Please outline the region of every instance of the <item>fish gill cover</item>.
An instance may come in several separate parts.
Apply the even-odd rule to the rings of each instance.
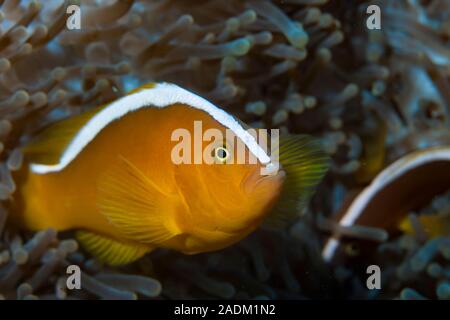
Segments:
[[[383,210],[375,211],[374,224],[341,226],[337,217],[357,193],[369,184],[388,165],[414,151],[450,145],[450,4],[448,0],[415,1],[240,0],[70,1],[40,1],[0,0],[0,197],[3,201],[0,210],[0,297],[6,299],[116,299],[157,298],[296,299],[327,298],[366,299],[450,299],[450,183],[419,207],[411,208],[399,229],[375,223],[385,219]],[[137,86],[152,81],[173,82],[206,98],[255,128],[280,128],[282,132],[310,134],[320,138],[326,151],[332,158],[331,168],[312,200],[305,215],[285,230],[274,231],[260,230],[234,246],[212,253],[189,256],[167,250],[158,250],[130,265],[118,268],[103,265],[83,251],[69,233],[58,234],[50,229],[35,233],[18,230],[8,223],[8,202],[17,187],[12,173],[20,169],[23,159],[19,148],[45,125],[114,100]],[[66,286],[68,265],[79,265],[82,271],[82,290],[69,290]],[[332,235],[343,240],[336,261],[324,261],[322,249]],[[382,290],[368,290],[366,268],[374,263],[382,270]],[[381,7],[381,30],[369,30],[366,25],[368,5]],[[67,7],[81,4],[80,30],[69,30]],[[418,173],[411,169],[411,193],[421,194],[423,187]]]

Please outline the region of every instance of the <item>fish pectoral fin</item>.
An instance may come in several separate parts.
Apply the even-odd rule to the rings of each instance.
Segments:
[[[266,218],[264,225],[268,227],[282,228],[302,213],[307,205],[316,187],[325,174],[329,166],[329,158],[322,149],[320,141],[307,135],[280,135],[279,154],[279,161],[286,174],[286,177],[280,198],[270,214]]]
[[[109,265],[114,266],[122,265],[130,263],[140,258],[149,252],[153,250],[153,247],[147,245],[143,245],[131,243],[126,243],[115,240],[102,235],[87,231],[80,231],[82,230],[76,232],[75,237],[87,251],[101,261]]]
[[[120,161],[99,180],[99,195],[98,206],[101,212],[108,220],[123,236],[132,241],[157,246],[169,239],[181,233],[176,223],[177,196],[168,193],[157,185],[146,175],[132,163],[123,157],[120,157]]]

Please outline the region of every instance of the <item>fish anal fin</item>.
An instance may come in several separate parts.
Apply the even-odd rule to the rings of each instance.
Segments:
[[[140,258],[154,249],[150,246],[132,243],[126,243],[101,235],[92,232],[80,230],[76,232],[76,238],[86,250],[88,252],[94,256],[99,260],[111,266],[117,266],[130,263]]]
[[[165,190],[152,181],[148,176],[132,163],[123,157],[120,157],[118,164],[114,165],[100,180],[99,185],[99,195],[98,206],[101,212],[113,226],[128,239],[134,241],[151,245],[158,245],[181,233],[176,221],[177,199],[176,195],[170,193]]]
[[[267,217],[264,224],[266,227],[277,228],[284,227],[288,223],[300,215],[308,203],[316,187],[322,179],[326,172],[329,166],[329,158],[322,149],[320,141],[307,135],[280,135],[279,160],[283,169],[286,173],[286,177],[280,197],[272,211]]]

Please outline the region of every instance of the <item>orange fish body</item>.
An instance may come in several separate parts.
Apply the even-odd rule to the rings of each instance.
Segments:
[[[236,128],[233,120],[223,120],[221,112],[205,107],[207,111],[193,107],[180,97],[180,101],[157,107],[144,105],[122,114],[114,114],[115,110],[123,111],[123,105],[111,104],[62,121],[45,130],[23,149],[29,166],[19,173],[18,191],[14,198],[17,208],[14,218],[23,227],[34,231],[51,227],[60,230],[74,229],[78,239],[86,249],[102,260],[113,265],[128,263],[157,247],[170,248],[189,254],[220,249],[238,241],[257,228],[283,194],[284,172],[265,176],[260,173],[263,166],[262,162],[225,165],[221,163],[176,164],[173,160],[173,149],[177,142],[173,140],[173,132],[183,127],[194,135],[193,123],[197,121],[202,123],[202,130],[217,129],[225,135],[229,121],[231,127]],[[152,96],[142,94],[160,88],[163,94],[178,89],[190,99],[188,92],[173,85],[148,85],[131,93],[128,102],[136,103],[139,94],[146,98]],[[190,146],[192,154],[198,153],[198,147],[193,142]],[[228,145],[230,141],[219,141],[218,145]],[[167,102],[155,100],[155,105]],[[203,144],[200,151],[206,151]]]

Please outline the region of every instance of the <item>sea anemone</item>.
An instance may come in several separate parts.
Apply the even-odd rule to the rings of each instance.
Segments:
[[[433,239],[423,239],[405,231],[388,238],[382,228],[362,229],[358,225],[347,231],[356,236],[356,241],[368,241],[376,248],[362,255],[350,249],[346,262],[331,264],[323,260],[321,251],[328,238],[336,229],[335,219],[345,200],[371,182],[385,167],[406,154],[421,149],[450,144],[450,23],[450,6],[447,0],[419,1],[375,1],[382,11],[382,30],[368,30],[365,25],[368,2],[313,0],[194,0],[170,0],[36,1],[0,0],[0,200],[0,296],[9,299],[58,299],[103,298],[109,299],[162,298],[236,298],[248,299],[363,298],[449,298],[449,233]],[[12,173],[21,167],[23,158],[19,148],[45,125],[113,100],[141,84],[152,81],[168,81],[189,89],[210,100],[254,127],[280,128],[283,133],[307,133],[321,138],[325,150],[333,158],[330,171],[311,202],[306,214],[285,230],[274,231],[260,230],[236,245],[216,253],[188,256],[159,249],[133,264],[122,268],[108,268],[79,249],[70,232],[58,234],[52,229],[33,233],[17,230],[7,222],[9,201],[16,188]],[[367,290],[361,268],[377,260],[387,281],[382,292]],[[68,290],[65,286],[67,265],[81,266],[83,290]],[[67,7],[72,4],[81,5],[81,30],[67,29]],[[435,210],[432,201],[410,211]],[[448,206],[450,199],[441,194],[440,201]],[[435,291],[423,290],[431,282]],[[360,262],[351,264],[356,255]],[[412,279],[421,284],[414,288]]]

